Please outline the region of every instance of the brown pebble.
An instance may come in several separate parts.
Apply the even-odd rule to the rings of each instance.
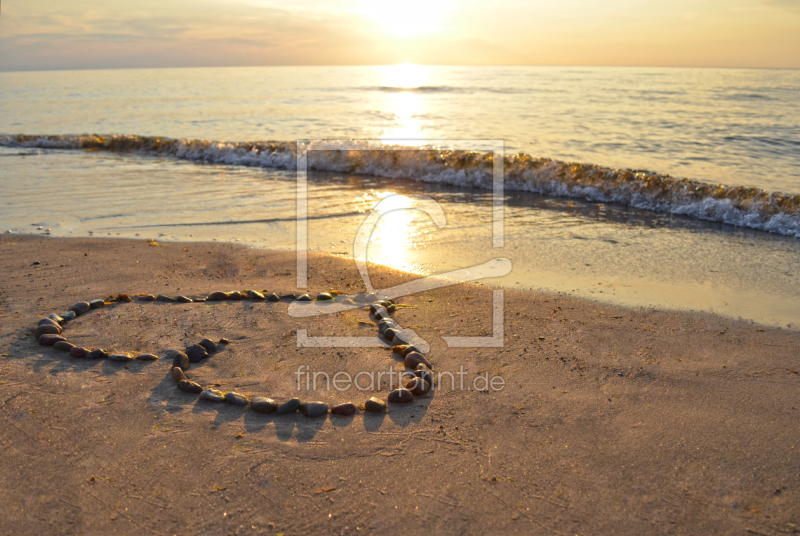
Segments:
[[[58,326],[49,324],[41,324],[36,329],[39,335],[50,334],[60,335],[62,333],[62,329]]]
[[[192,363],[199,363],[200,361],[208,356],[206,349],[202,346],[196,344],[187,347],[184,352]]]
[[[146,295],[137,296],[136,298],[141,301],[148,302],[150,302],[155,301],[156,297],[154,295],[150,294],[146,294]]]
[[[421,363],[414,372],[414,375],[425,380],[430,384],[433,385],[434,381],[433,373],[428,367]]]
[[[399,332],[397,329],[393,328],[388,328],[383,331],[382,336],[388,341],[392,343],[399,334]]]
[[[196,383],[188,380],[181,380],[178,384],[178,388],[183,391],[189,393],[198,394],[204,391],[203,387]]]
[[[69,310],[74,311],[77,315],[81,315],[86,313],[92,308],[88,302],[82,301],[83,302],[78,302],[72,306]]]
[[[53,345],[54,349],[61,351],[68,352],[70,352],[75,346],[72,344],[66,341],[58,341]]]
[[[191,303],[194,301],[190,298],[182,295],[178,296],[177,295],[176,299],[178,302],[185,303]]]
[[[209,355],[217,351],[216,345],[211,339],[205,338],[198,343],[198,345],[204,348]],[[187,354],[188,356],[188,351]]]
[[[216,291],[208,295],[206,299],[208,301],[220,301],[228,299],[228,293],[224,292]]]
[[[229,340],[228,339],[223,337],[219,341],[220,344],[228,344],[229,342]]]
[[[82,347],[75,347],[70,350],[70,355],[75,358],[85,358],[89,352],[90,351],[86,348]]]
[[[408,368],[412,369],[416,369],[420,364],[423,364],[430,369],[433,370],[433,366],[421,353],[417,352],[411,352],[405,356],[405,364]]]
[[[409,353],[413,352],[416,352],[421,353],[421,350],[417,347],[413,345],[406,345],[401,354],[404,359]]]
[[[108,358],[109,354],[103,349],[94,349],[87,354],[85,358],[92,359],[104,359]]]
[[[188,379],[183,370],[179,367],[174,367],[171,372],[173,379],[177,382],[179,382],[183,380],[188,380]]]
[[[38,339],[40,345],[49,346],[53,346],[57,342],[62,341],[66,341],[65,337],[55,334],[43,334]]]
[[[153,361],[158,360],[158,356],[151,354],[146,353],[144,354],[138,354],[136,357],[137,360],[149,361]]]
[[[126,353],[113,353],[108,356],[109,361],[122,362],[126,362],[131,360],[134,358],[130,354]]]
[[[413,394],[407,389],[403,388],[399,388],[390,392],[387,398],[389,402],[394,403],[409,403],[413,401]]]
[[[178,351],[173,351],[175,352],[173,360],[173,367],[178,367],[184,370],[184,371],[189,370],[191,366],[189,357],[185,353]]]
[[[251,402],[247,396],[234,392],[227,392],[224,396],[224,401],[233,405],[244,406],[248,405]]]
[[[254,411],[259,413],[268,414],[273,412],[277,409],[278,405],[273,399],[264,397],[254,397],[251,401],[250,407]]]
[[[305,402],[300,405],[300,412],[307,417],[314,418],[322,416],[327,414],[328,410],[328,406],[323,402],[313,401],[315,402]]]
[[[59,328],[61,327],[60,324],[53,319],[49,318],[41,318],[38,322],[38,326],[41,326],[45,324],[51,325],[55,326]]]
[[[387,406],[385,402],[375,397],[371,397],[371,398],[367,400],[364,406],[364,410],[367,412],[372,412],[376,413],[385,411]]]
[[[243,294],[241,292],[237,291],[233,291],[233,292],[228,293],[228,299],[233,300],[240,300],[244,298]]]
[[[430,391],[431,387],[429,383],[422,378],[415,377],[404,381],[404,387],[410,391],[413,395],[418,397],[426,394]]]
[[[348,416],[353,415],[356,411],[356,406],[351,403],[345,403],[334,406],[330,410],[331,414],[342,416]]]

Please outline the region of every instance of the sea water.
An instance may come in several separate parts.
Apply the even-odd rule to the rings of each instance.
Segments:
[[[368,260],[425,276],[466,267],[500,256],[512,260],[512,273],[489,283],[562,292],[625,305],[700,310],[776,325],[795,325],[800,319],[797,279],[800,248],[800,71],[726,69],[426,67],[404,65],[388,67],[308,67],[0,73],[0,177],[4,191],[0,226],[13,232],[47,232],[55,236],[107,236],[169,240],[222,240],[267,248],[294,249],[298,158],[308,177],[309,249],[352,257],[354,234],[374,206],[401,208],[402,201],[426,197],[440,203],[448,223],[440,228],[420,211],[386,211],[371,237]],[[496,169],[503,170],[503,248],[494,247],[492,197]]]

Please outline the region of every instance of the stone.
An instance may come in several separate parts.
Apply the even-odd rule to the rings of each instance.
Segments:
[[[74,358],[85,358],[89,352],[90,351],[86,348],[82,347],[73,347],[70,351],[70,355]]]
[[[171,374],[173,378],[176,382],[179,382],[183,380],[188,380],[188,379],[183,370],[179,367],[175,367],[171,369]]]
[[[134,358],[130,354],[126,353],[115,353],[109,355],[108,358],[109,360],[117,362],[125,362],[130,361]]]
[[[356,406],[351,403],[344,403],[335,406],[330,409],[331,414],[342,416],[348,416],[353,415],[356,411]]]
[[[54,313],[51,313],[47,318],[59,324],[61,324],[65,323],[65,318]]]
[[[177,301],[176,299],[162,294],[159,294],[156,299],[156,300],[164,302],[172,303]]]
[[[97,299],[89,302],[90,308],[93,309],[100,308],[105,306],[105,301],[102,299]]]
[[[265,300],[265,296],[261,293],[257,291],[253,290],[248,290],[246,296],[248,299],[261,301]]]
[[[302,294],[296,298],[296,301],[304,302],[308,302],[312,301],[312,298],[307,294]]]
[[[158,356],[157,356],[153,354],[146,353],[142,354],[138,354],[136,357],[137,360],[150,361],[154,361],[158,360]]]
[[[367,400],[364,406],[364,410],[367,412],[371,412],[376,413],[385,411],[387,407],[386,403],[376,397],[372,397]]]
[[[293,398],[288,401],[280,405],[276,410],[276,415],[284,415],[296,412],[299,408],[301,404],[300,400],[297,398]]]
[[[328,293],[319,293],[316,298],[316,300],[321,301],[326,301],[333,300],[334,296],[332,294]]]
[[[381,335],[389,342],[393,342],[400,332],[396,329],[394,328],[386,328]]]
[[[39,337],[39,344],[46,346],[53,346],[57,342],[62,341],[66,341],[66,338],[60,335],[56,334],[44,334]]]
[[[379,334],[383,335],[387,329],[392,328],[397,329],[399,324],[390,319],[385,319],[378,322],[378,328]]]
[[[238,291],[228,292],[228,299],[233,300],[240,300],[244,298],[243,294]]]
[[[201,341],[197,344],[205,349],[208,354],[214,353],[218,350],[215,342],[207,338],[206,338]]]
[[[156,300],[156,296],[149,294],[144,294],[146,295],[142,295],[135,297],[139,300],[145,302],[151,302]]]
[[[193,303],[193,301],[191,298],[181,295],[176,297],[176,300],[181,303]]]
[[[202,393],[204,390],[202,386],[195,382],[188,380],[182,380],[178,382],[178,389],[188,393],[197,394]]]
[[[274,412],[278,408],[278,404],[273,399],[265,397],[255,397],[251,400],[251,404],[250,406],[252,410],[259,413],[268,414]]]
[[[173,350],[174,354],[173,361],[173,367],[178,367],[184,370],[184,371],[189,370],[191,366],[189,357],[185,353],[178,351]]]
[[[60,326],[49,324],[43,324],[36,327],[36,331],[39,335],[52,334],[59,335],[63,332]]]
[[[41,318],[38,322],[37,326],[48,325],[52,325],[60,329],[61,325],[56,321],[50,318]]]
[[[57,341],[53,346],[53,348],[60,351],[69,352],[76,346],[66,341]]]
[[[414,372],[415,376],[425,380],[431,385],[435,384],[434,383],[434,378],[433,373],[428,367],[421,363]]]
[[[390,392],[387,398],[389,402],[394,403],[409,403],[413,401],[413,394],[408,389],[402,388],[397,388]]]
[[[327,414],[328,410],[328,405],[322,402],[314,401],[316,402],[305,402],[300,405],[300,412],[307,417],[314,418],[322,416]]]
[[[270,293],[265,296],[268,301],[273,302],[277,302],[281,299],[277,294],[273,292],[274,293]]]
[[[79,315],[73,311],[69,311],[63,315],[60,316],[61,320],[65,322],[68,321],[74,320]],[[53,316],[52,314],[51,317]]]
[[[225,398],[223,392],[209,388],[202,391],[199,396],[199,399],[206,400],[212,402],[219,403],[223,402]]]
[[[228,339],[223,337],[218,342],[221,344],[228,344],[229,342],[229,340]]]
[[[372,304],[370,307],[370,313],[378,317],[382,318],[388,316],[388,312],[382,305],[376,304]]]
[[[88,312],[91,308],[90,303],[83,301],[82,302],[78,302],[72,306],[69,310],[75,312],[79,316]]]
[[[280,296],[280,299],[288,299],[292,301],[296,300],[298,296],[298,294],[294,293],[287,293],[289,294],[284,294]]]
[[[413,395],[418,397],[423,396],[429,392],[432,386],[427,381],[422,378],[416,377],[405,380],[403,384],[406,389],[410,391]]]
[[[419,352],[409,352],[405,357],[405,366],[411,369],[416,369],[420,364],[424,364],[427,367],[432,370],[434,369],[433,365]]]
[[[190,361],[190,362],[195,363],[199,363],[200,361],[208,356],[206,349],[202,346],[196,344],[186,347],[185,353]]]
[[[222,301],[228,299],[228,293],[224,292],[217,291],[213,292],[207,296],[206,301]]]
[[[224,401],[230,404],[240,406],[247,406],[250,402],[249,398],[244,395],[234,392],[227,392],[224,396]]]
[[[103,349],[95,349],[91,351],[86,355],[86,359],[105,359],[109,357],[109,354]]]
[[[408,354],[412,352],[416,352],[421,353],[421,350],[417,347],[413,345],[407,345],[403,350],[401,355],[405,358]]]

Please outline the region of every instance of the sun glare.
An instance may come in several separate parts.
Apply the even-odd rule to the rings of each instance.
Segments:
[[[363,4],[362,13],[377,23],[385,30],[397,37],[412,37],[432,32],[442,27],[446,16],[450,12],[452,0],[406,0],[402,2],[383,0],[365,0]]]

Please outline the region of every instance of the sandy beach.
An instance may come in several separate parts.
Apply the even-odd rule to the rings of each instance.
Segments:
[[[295,258],[292,253],[257,250],[221,243],[152,243],[142,240],[78,239],[7,235],[0,239],[0,319],[0,414],[2,534],[559,534],[786,534],[800,531],[800,386],[800,333],[710,315],[618,308],[563,296],[506,290],[503,348],[448,348],[441,336],[491,334],[491,287],[463,284],[402,298],[394,317],[429,341],[436,370],[466,370],[467,383],[486,373],[505,379],[502,391],[441,389],[408,405],[390,404],[388,413],[319,417],[262,415],[237,406],[207,402],[175,388],[169,360],[120,362],[79,359],[37,343],[33,331],[40,317],[66,312],[73,303],[122,293],[201,297],[211,292],[250,289],[295,293]],[[296,331],[305,328],[311,336],[369,336],[377,331],[366,309],[310,318],[291,318],[286,304],[244,300],[209,303],[121,303],[93,310],[66,325],[63,335],[75,345],[160,354],[208,339],[231,341],[188,371],[192,381],[252,396],[361,403],[386,391],[298,391],[296,370],[302,365],[330,373],[401,369],[389,350],[378,348],[296,348]],[[354,263],[333,256],[311,255],[308,293],[363,291]],[[372,283],[382,289],[416,277],[372,266]]]

